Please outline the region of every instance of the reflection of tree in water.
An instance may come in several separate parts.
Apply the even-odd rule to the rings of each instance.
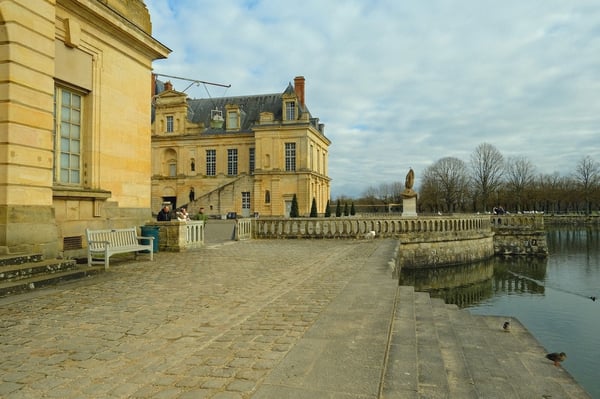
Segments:
[[[403,269],[400,278],[400,285],[414,285],[415,290],[429,292],[432,297],[442,298],[445,302],[464,307],[478,303],[500,292],[507,294],[544,294],[544,288],[543,283],[546,273],[547,258],[522,257],[500,258],[496,257],[485,261],[470,264],[433,268],[411,269]]]
[[[572,254],[577,254],[584,253],[589,256],[593,256],[598,253],[596,249],[600,247],[600,229],[594,226],[580,226],[567,228],[564,227],[548,229],[546,234],[548,247],[551,253]]]

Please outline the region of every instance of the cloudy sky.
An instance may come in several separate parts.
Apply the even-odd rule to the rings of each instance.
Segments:
[[[506,157],[525,156],[540,173],[570,174],[585,154],[600,162],[600,3],[596,0],[363,0],[306,0],[288,3],[277,0],[144,0],[151,14],[154,37],[173,51],[168,59],[154,62],[154,72],[231,85],[228,89],[212,86],[193,86],[185,91],[192,98],[200,98],[275,93],[283,92],[296,75],[306,77],[306,105],[325,126],[325,135],[330,139],[329,174],[332,179],[332,199],[340,195],[359,196],[369,187],[403,180],[410,166],[415,170],[417,187],[422,171],[441,157],[452,156],[467,161],[477,145],[486,142],[492,144]],[[172,80],[176,90],[186,89],[188,82]]]

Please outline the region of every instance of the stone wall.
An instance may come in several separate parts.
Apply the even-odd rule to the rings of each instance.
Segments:
[[[495,235],[494,240],[494,251],[496,255],[524,255],[547,256],[548,252],[543,215],[495,215],[491,219]]]

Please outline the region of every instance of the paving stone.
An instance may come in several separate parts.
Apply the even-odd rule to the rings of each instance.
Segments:
[[[109,398],[248,399],[275,398],[304,399],[355,399],[441,397],[471,398],[476,391],[479,398],[500,397],[503,390],[523,398],[547,396],[546,386],[575,398],[588,398],[566,372],[559,372],[551,364],[537,360],[544,350],[515,319],[512,335],[498,335],[498,319],[475,317],[407,287],[398,287],[391,275],[388,263],[397,245],[395,240],[253,240],[228,244],[214,243],[202,249],[180,253],[157,252],[155,261],[119,262],[95,278],[0,301],[0,397],[11,399],[46,397],[82,398],[97,397]],[[521,355],[501,362],[481,354],[488,350],[497,353],[507,348]]]

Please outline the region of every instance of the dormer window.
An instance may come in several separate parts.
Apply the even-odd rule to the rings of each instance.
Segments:
[[[237,129],[238,127],[238,113],[235,111],[228,111],[227,114],[227,128],[230,129]]]
[[[240,129],[240,108],[236,105],[231,104],[226,106],[226,130],[235,130]]]
[[[296,102],[294,101],[286,101],[285,104],[285,119],[289,121],[294,120],[296,120]]]

